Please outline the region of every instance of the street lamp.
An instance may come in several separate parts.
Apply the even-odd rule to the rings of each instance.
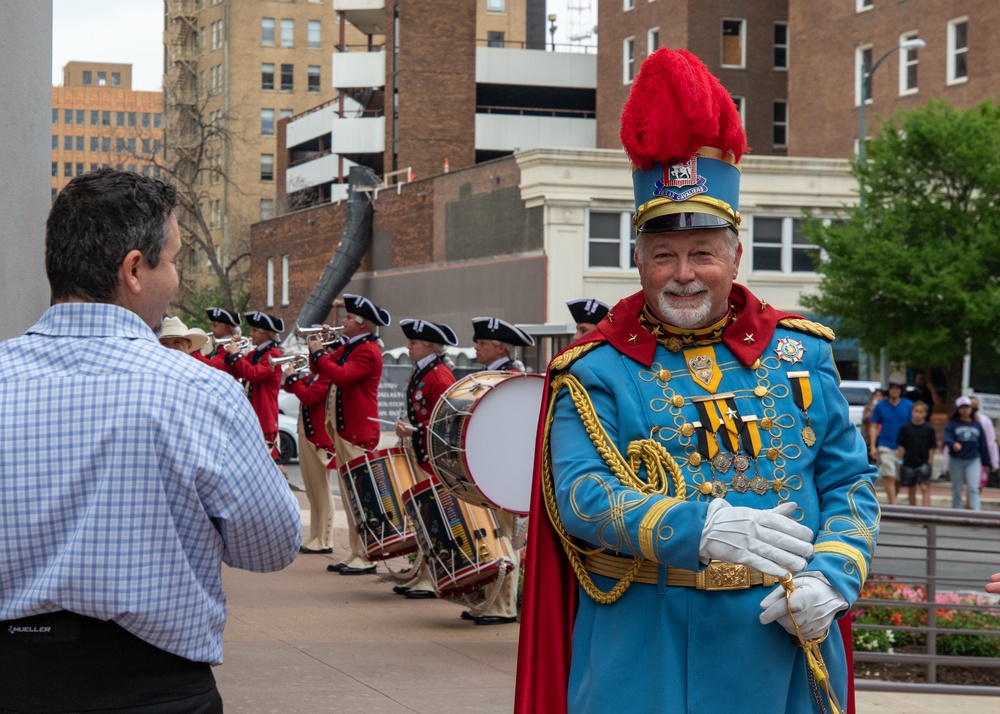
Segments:
[[[869,95],[871,77],[881,64],[889,55],[898,50],[915,50],[924,48],[927,44],[924,40],[917,38],[910,38],[887,50],[874,64],[869,71],[862,60],[860,71],[860,128],[858,154],[859,162],[864,168],[866,161],[865,145],[866,139],[866,102]],[[863,204],[863,191],[859,199]]]
[[[557,28],[556,24],[557,14],[549,14],[547,18],[549,23],[549,29],[551,45],[551,51],[555,52],[555,43],[554,38]]]

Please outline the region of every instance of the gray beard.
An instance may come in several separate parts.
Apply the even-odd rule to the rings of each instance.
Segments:
[[[662,292],[659,296],[658,304],[661,316],[668,324],[685,329],[694,329],[705,325],[711,315],[711,297],[709,293],[704,293],[700,304],[682,308],[675,307],[671,304],[669,295]]]

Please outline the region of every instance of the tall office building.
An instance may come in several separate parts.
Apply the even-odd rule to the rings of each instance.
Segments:
[[[162,156],[163,134],[163,96],[161,92],[137,91],[131,88],[132,65],[73,61],[65,64],[63,86],[52,87],[51,198],[73,177],[106,165],[139,172],[145,175],[160,175],[154,162]]]
[[[249,267],[249,225],[275,214],[275,126],[278,121],[337,98],[331,83],[330,58],[335,47],[373,44],[381,41],[339,28],[332,0],[165,0],[165,100],[166,162],[175,174],[174,181],[190,185],[191,207],[201,208],[186,218],[191,227],[206,237],[199,243],[186,234],[188,251],[183,263],[184,287],[216,287],[220,270],[229,276],[235,293],[246,288],[244,280]]]

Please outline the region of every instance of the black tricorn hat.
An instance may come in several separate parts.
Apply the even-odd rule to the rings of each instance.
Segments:
[[[498,318],[492,317],[474,317],[472,321],[474,329],[474,340],[483,339],[496,341],[515,346],[531,346],[535,344],[534,339],[529,335],[517,327]]]
[[[210,307],[206,309],[206,314],[211,321],[226,324],[236,328],[241,325],[241,318],[238,312],[231,312],[223,308],[215,307]]]
[[[377,306],[370,300],[364,296],[349,294],[343,294],[345,309],[347,313],[359,316],[376,324],[384,327],[391,325],[391,317],[388,311]]]
[[[400,321],[400,326],[405,336],[409,339],[421,340],[433,343],[454,346],[458,344],[457,334],[451,327],[445,324],[434,323],[428,321],[408,318]]]
[[[272,316],[259,311],[249,312],[245,314],[246,320],[249,325],[256,328],[279,333],[284,331],[284,325],[283,321],[280,317]]]
[[[598,324],[610,311],[611,306],[597,299],[585,298],[571,300],[566,303],[573,318],[576,323]]]

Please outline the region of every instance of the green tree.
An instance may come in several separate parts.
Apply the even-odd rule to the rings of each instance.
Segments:
[[[993,342],[1000,326],[1000,121],[1000,107],[990,102],[962,111],[939,101],[932,101],[922,108],[900,113],[885,123],[878,135],[867,143],[868,161],[864,167],[857,163],[852,168],[864,197],[864,207],[847,207],[843,220],[824,225],[814,217],[806,221],[805,232],[827,255],[816,270],[822,275],[820,294],[803,299],[804,305],[836,321],[841,335],[856,338],[868,353],[886,348],[891,359],[926,368],[942,367],[948,382],[948,398],[953,398],[960,390],[961,363],[969,341]]]

